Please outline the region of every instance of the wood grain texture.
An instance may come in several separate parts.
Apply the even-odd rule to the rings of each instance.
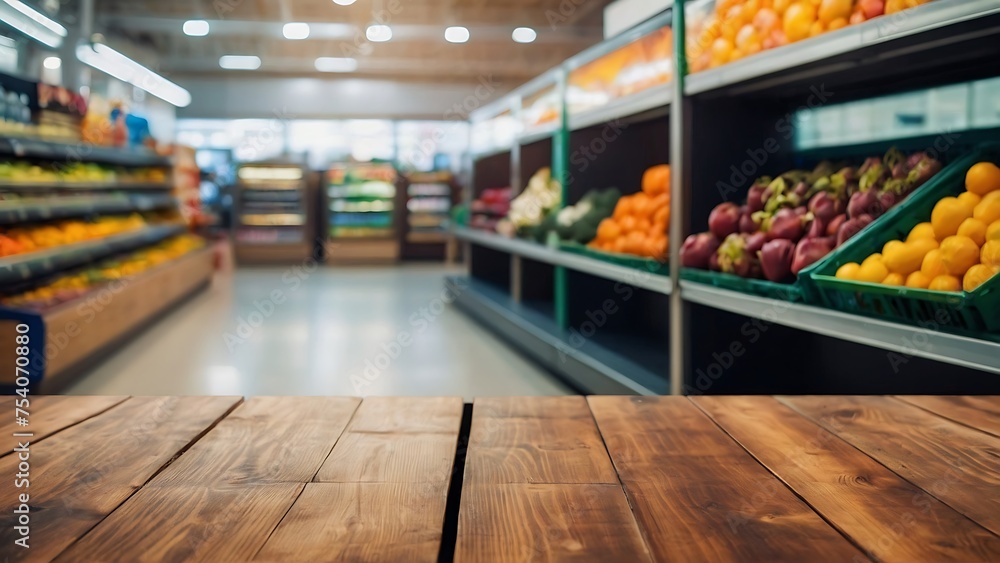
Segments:
[[[451,477],[464,404],[461,398],[414,398],[403,400],[395,398],[366,398],[358,409],[343,436],[317,474],[315,481],[348,483],[365,482],[413,483],[447,483]]]
[[[812,560],[819,553],[829,560],[849,561],[853,558],[865,559],[861,552],[829,525],[719,428],[704,413],[683,397],[590,397],[589,402],[641,529],[656,561],[785,561],[796,562]]]
[[[435,562],[439,553],[447,494],[447,484],[367,483],[312,483],[306,485],[304,491],[257,556],[257,560],[284,562],[424,561]]]
[[[873,557],[885,561],[994,561],[1000,559],[1000,538],[905,480],[843,440],[770,397],[703,397],[691,399],[767,468],[780,478],[828,521]]]
[[[306,483],[311,481],[333,448],[361,401],[353,398],[303,397],[255,397],[248,400],[219,424],[157,478],[157,485],[180,484],[206,485],[210,483],[255,484],[286,482]]]
[[[782,397],[782,401],[858,448],[899,475],[995,533],[1000,534],[1000,439],[950,421],[911,405],[885,397]]]
[[[28,428],[17,426],[13,418],[15,407],[15,400],[21,397],[0,397],[0,412],[11,413],[11,418],[4,416],[4,423],[0,424],[0,436],[11,437],[13,433],[28,432],[33,434],[31,441],[35,443],[66,428],[95,416],[125,401],[129,397],[123,396],[84,396],[78,397],[56,396],[29,396],[29,408],[25,409],[30,413]],[[10,455],[12,449],[0,450],[0,456]]]
[[[32,512],[30,557],[34,560],[50,560],[112,512],[180,452],[238,403],[239,397],[178,397],[148,398],[130,398],[113,409],[60,432],[32,448],[30,457],[31,469],[30,504]],[[13,487],[18,459],[14,455],[0,459],[0,473],[12,478],[0,480],[0,498],[15,499],[21,490]],[[15,538],[7,511],[0,532],[0,545],[10,546]]]
[[[586,483],[620,484],[584,397],[534,397],[530,398],[507,398],[477,399],[474,405],[465,476],[465,481],[470,484],[539,483],[559,484]],[[545,415],[556,413],[566,415],[554,418]],[[480,402],[487,406],[480,410]]]
[[[297,483],[277,483],[265,485],[217,485],[146,486],[83,538],[60,556],[58,561],[131,562],[247,561],[260,549],[305,485]]]
[[[1000,438],[1000,396],[897,396],[896,398],[957,422],[993,435]]]

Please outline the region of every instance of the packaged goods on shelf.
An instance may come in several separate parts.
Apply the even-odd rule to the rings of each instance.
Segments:
[[[823,258],[857,234],[925,183],[941,170],[941,163],[924,152],[917,152],[907,156],[892,148],[882,157],[869,157],[859,168],[823,161],[812,170],[792,170],[775,178],[761,177],[751,187],[744,205],[728,202],[717,205],[708,219],[709,231],[689,236],[682,247],[681,258],[683,267],[714,271],[741,277],[784,283],[794,281],[799,272]]]
[[[687,54],[690,73],[717,67],[771,49],[780,47],[886,15],[892,14],[930,2],[930,0],[822,0],[818,2],[804,0],[763,2],[759,0],[701,0],[688,4],[686,13],[687,25]]]
[[[562,202],[562,187],[560,182],[552,177],[550,167],[541,169],[532,176],[523,192],[512,200],[510,204],[510,210],[506,218],[500,221],[497,226],[497,232],[509,237],[520,236],[530,236],[532,228],[537,227],[542,223],[548,213],[560,206]]]
[[[129,278],[176,259],[205,246],[204,239],[191,235],[182,235],[167,240],[153,246],[116,258],[108,259],[89,267],[80,269],[74,272],[59,274],[52,279],[30,290],[0,298],[0,304],[7,307],[40,311],[74,300],[99,289],[109,282]]]

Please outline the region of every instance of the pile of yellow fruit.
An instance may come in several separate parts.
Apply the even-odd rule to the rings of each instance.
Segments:
[[[138,213],[127,216],[117,216],[103,217],[91,222],[76,220],[67,220],[50,224],[16,227],[0,233],[0,239],[13,241],[9,246],[0,245],[0,257],[32,252],[111,236],[143,228],[147,221]]]
[[[836,277],[842,279],[948,292],[973,291],[1000,271],[1000,168],[989,162],[980,162],[971,167],[966,176],[966,191],[956,197],[945,197],[936,203],[929,222],[920,223],[911,230],[905,241],[894,240],[886,243],[881,252],[870,256],[860,264],[848,263],[838,269]]]

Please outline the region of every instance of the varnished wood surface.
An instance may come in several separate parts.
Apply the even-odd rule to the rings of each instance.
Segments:
[[[1000,397],[558,397],[478,399],[468,421],[461,398],[212,398],[33,397],[29,427],[3,422],[11,447],[0,452],[0,484],[0,561],[435,561],[468,561],[1000,561]],[[14,547],[13,503],[21,492],[31,492],[31,549]],[[14,486],[19,461],[12,432],[32,432],[29,491]],[[1,399],[13,418],[13,399]]]

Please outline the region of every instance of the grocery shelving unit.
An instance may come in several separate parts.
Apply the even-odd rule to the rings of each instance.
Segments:
[[[0,139],[0,160],[30,164],[49,171],[40,182],[27,177],[12,177],[0,181],[0,231],[65,220],[85,220],[96,216],[152,212],[157,216],[145,226],[108,236],[0,257],[0,288],[8,297],[45,285],[61,275],[82,271],[85,267],[128,256],[188,231],[179,220],[178,203],[169,179],[170,160],[152,152],[4,137]],[[53,393],[120,341],[133,334],[209,283],[213,270],[212,251],[203,248],[139,273],[118,279],[113,287],[102,282],[73,297],[62,296],[59,303],[40,308],[0,307],[0,332],[13,340],[17,324],[27,323],[31,328],[28,376],[34,388]],[[106,181],[75,181],[71,173],[56,181],[49,180],[52,171],[71,170],[76,166],[97,164],[113,167]],[[14,386],[14,371],[0,379],[0,387]],[[3,356],[14,366],[14,356]]]
[[[429,259],[443,260],[446,255],[446,246],[449,235],[448,229],[451,208],[456,202],[457,187],[454,176],[449,172],[414,172],[405,176],[405,200],[406,218],[401,234],[401,257],[405,259]]]
[[[307,260],[313,255],[313,238],[314,224],[312,218],[311,192],[303,166],[282,162],[243,164],[237,172],[238,181],[234,195],[234,250],[237,261],[247,263],[292,263]]]
[[[494,177],[505,176],[517,189],[526,179],[522,162],[526,145],[552,138],[552,166],[566,179],[564,204],[573,204],[587,189],[618,184],[625,194],[645,167],[655,163],[657,145],[668,152],[673,178],[670,276],[658,275],[598,261],[534,243],[461,228],[455,234],[467,243],[472,257],[469,277],[449,280],[461,306],[568,381],[588,392],[704,394],[759,393],[1000,393],[1000,335],[973,338],[796,303],[763,298],[680,279],[679,248],[687,234],[704,230],[709,212],[728,195],[717,189],[719,181],[729,183],[730,168],[748,161],[748,151],[767,143],[777,147],[728,198],[739,199],[756,177],[814,163],[824,151],[795,151],[793,114],[801,108],[852,101],[1000,75],[1000,44],[990,39],[1000,35],[1000,4],[987,0],[938,0],[688,76],[684,54],[685,11],[676,6],[624,35],[589,50],[472,116],[473,129],[511,106],[515,114],[540,80],[558,84],[566,100],[566,85],[573,70],[655,29],[671,25],[674,31],[673,80],[578,113],[567,112],[564,102],[560,128],[551,132],[524,130],[504,149],[495,146],[474,156],[476,187],[491,184]],[[612,292],[616,287],[633,289],[640,307],[621,307],[614,319],[581,339],[580,332],[604,294],[620,305]],[[539,308],[525,275],[538,276],[538,263],[553,268],[551,303]],[[574,147],[584,146],[610,127],[622,133],[583,165],[574,166]],[[835,157],[875,154],[894,142],[830,148]],[[972,131],[944,149],[959,152],[984,136]],[[902,140],[902,144],[933,147],[938,138]],[[496,172],[498,156],[511,172]]]
[[[331,263],[347,263],[396,262],[400,257],[402,242],[399,238],[401,217],[405,216],[399,209],[405,208],[406,194],[399,176],[393,165],[385,163],[335,165],[327,174],[325,190],[327,215],[326,228],[326,262]]]

